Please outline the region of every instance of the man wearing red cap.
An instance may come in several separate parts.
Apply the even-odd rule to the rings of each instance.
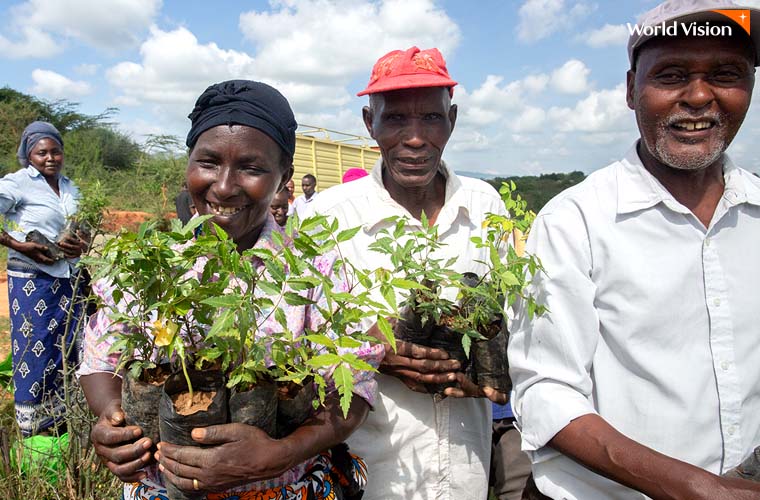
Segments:
[[[471,244],[470,237],[484,237],[482,223],[487,213],[505,214],[504,205],[491,185],[479,180],[459,177],[440,159],[456,122],[457,106],[450,103],[455,83],[449,76],[444,59],[437,49],[422,50],[413,47],[407,50],[389,52],[375,64],[368,87],[358,95],[370,94],[369,105],[363,109],[363,118],[370,135],[376,140],[382,155],[369,176],[329,189],[313,205],[316,212],[335,216],[343,228],[363,226],[355,238],[341,245],[342,254],[360,268],[373,268],[380,264],[392,269],[389,257],[367,250],[381,229],[393,226],[386,219],[392,216],[408,217],[410,230],[418,229],[423,212],[432,223],[437,225],[442,248],[435,258],[456,258],[455,271],[482,274],[487,256]],[[365,423],[348,441],[351,448],[366,459],[369,473],[365,500],[487,499],[491,428],[490,399],[503,404],[507,396],[490,389],[480,389],[467,382],[457,361],[450,360],[444,351],[398,341],[396,353],[388,349],[380,369],[378,402]],[[457,387],[447,389],[448,398],[441,399],[427,393],[423,384],[458,381]]]
[[[760,499],[760,485],[735,476],[759,476],[755,448],[760,442],[760,262],[756,253],[760,240],[760,179],[733,164],[726,152],[748,111],[759,61],[760,11],[735,12],[746,27],[713,10],[737,8],[728,0],[668,0],[646,14],[632,33],[628,43],[627,105],[635,112],[640,138],[623,158],[552,199],[535,218],[526,249],[540,258],[546,271],[533,280],[534,292],[544,299],[549,312],[533,320],[520,308],[511,331],[509,350],[510,373],[514,382],[513,409],[522,432],[523,449],[532,456],[535,485],[547,497],[574,500],[642,500],[646,498],[703,500]],[[709,25],[718,36],[693,35]]]

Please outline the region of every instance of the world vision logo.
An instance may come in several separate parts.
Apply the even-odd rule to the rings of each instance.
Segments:
[[[712,11],[725,16],[732,20],[744,29],[748,35],[751,35],[750,29],[751,31],[750,19],[751,11],[744,9],[737,10],[714,10]]]
[[[711,25],[708,20],[702,23],[695,22],[684,22],[668,23],[664,21],[659,24],[642,26],[628,24],[629,34],[649,37],[672,36],[733,36],[733,26],[724,24],[715,24]],[[750,35],[750,10],[746,9],[727,9],[711,11],[729,18],[736,23]]]

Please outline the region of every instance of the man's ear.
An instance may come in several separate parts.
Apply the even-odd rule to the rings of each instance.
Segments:
[[[370,136],[374,139],[373,128],[372,124],[373,120],[373,113],[372,109],[368,106],[364,106],[362,109],[362,114],[364,123],[367,130]]]
[[[627,104],[630,109],[634,111],[634,90],[636,74],[633,69],[627,71],[626,78],[627,83],[626,98]]]
[[[451,130],[453,131],[456,122],[457,116],[458,108],[456,104],[452,104],[450,107],[448,114],[449,119],[451,124]]]

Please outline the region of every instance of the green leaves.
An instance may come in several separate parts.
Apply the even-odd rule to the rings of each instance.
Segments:
[[[347,416],[353,394],[352,394],[354,383],[353,374],[348,368],[343,365],[338,365],[333,374],[333,380],[340,396],[340,405],[345,418]]]
[[[362,320],[376,316],[391,316],[395,314],[394,286],[414,289],[417,284],[399,279],[393,286],[390,273],[353,269],[334,249],[354,237],[361,228],[339,230],[337,221],[319,216],[289,223],[284,233],[271,233],[271,243],[240,252],[230,236],[206,216],[192,220],[186,225],[174,224],[169,232],[159,231],[155,224],[145,223],[135,232],[123,232],[107,242],[100,258],[90,260],[97,278],[106,278],[112,287],[112,298],[127,309],[126,313],[113,308],[110,317],[124,327],[114,345],[114,352],[121,353],[120,366],[129,365],[134,376],[160,358],[170,360],[173,369],[218,367],[227,373],[229,387],[248,387],[262,377],[282,381],[302,381],[312,378],[317,386],[320,403],[325,400],[330,374],[341,397],[341,407],[346,413],[352,397],[354,371],[375,369],[350,351],[368,342],[378,342],[361,329]],[[288,323],[300,313],[284,306],[310,309],[299,314],[311,319],[307,331]],[[374,300],[370,292],[382,284],[393,307]],[[386,319],[383,328],[392,344],[393,337]],[[359,281],[368,287],[362,291],[354,288]]]

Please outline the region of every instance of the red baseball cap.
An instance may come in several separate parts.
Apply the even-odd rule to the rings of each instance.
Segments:
[[[448,73],[445,60],[437,48],[422,50],[415,46],[403,51],[397,50],[387,53],[378,60],[373,68],[369,83],[366,88],[357,94],[357,96],[403,89],[431,87],[448,87],[451,95],[453,96],[453,87],[458,83],[451,79]]]

